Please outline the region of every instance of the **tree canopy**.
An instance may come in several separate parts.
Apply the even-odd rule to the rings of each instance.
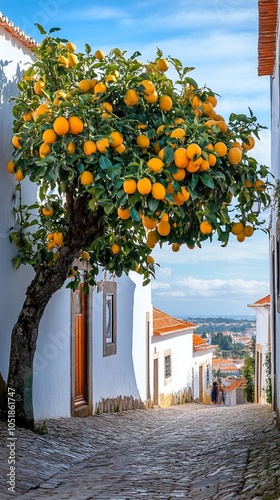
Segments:
[[[200,87],[190,75],[193,68],[186,67],[175,57],[165,56],[158,48],[154,60],[142,63],[140,51],[128,56],[124,50],[114,48],[105,56],[101,50],[94,51],[87,43],[84,52],[77,52],[74,44],[55,35],[57,28],[52,28],[48,34],[38,25],[44,40],[34,51],[36,59],[23,75],[14,107],[14,119],[13,156],[7,167],[18,182],[17,192],[25,176],[38,185],[38,200],[29,206],[18,203],[15,208],[17,222],[11,232],[11,240],[18,246],[18,253],[14,260],[14,265],[29,264],[36,269],[41,266],[54,266],[63,248],[74,238],[69,221],[84,220],[79,257],[90,261],[88,284],[95,285],[99,266],[118,276],[134,269],[143,275],[145,285],[156,270],[151,252],[155,245],[168,242],[176,252],[183,243],[191,249],[216,235],[222,246],[226,246],[232,232],[241,242],[263,223],[253,211],[253,202],[257,196],[265,208],[269,203],[267,168],[249,155],[261,128],[251,109],[249,115],[232,113],[227,123],[217,110],[218,96],[207,86]],[[67,285],[76,288],[79,283],[79,273],[73,268],[68,275],[73,278]]]

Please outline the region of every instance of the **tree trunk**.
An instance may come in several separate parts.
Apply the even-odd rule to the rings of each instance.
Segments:
[[[11,342],[10,360],[5,399],[1,401],[1,418],[7,419],[7,398],[9,393],[14,393],[15,405],[16,426],[34,429],[33,400],[32,396],[33,376],[33,364],[40,321],[47,305],[53,294],[63,286],[75,258],[82,248],[86,248],[94,239],[103,233],[99,228],[100,216],[94,218],[86,210],[87,197],[81,197],[74,200],[70,193],[68,197],[68,228],[65,244],[59,251],[59,256],[52,266],[42,265],[38,267],[35,276],[26,291],[26,297],[17,321],[13,328]]]

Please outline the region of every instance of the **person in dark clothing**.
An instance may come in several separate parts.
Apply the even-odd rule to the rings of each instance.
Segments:
[[[212,389],[211,394],[211,400],[214,404],[218,404],[218,385],[216,381],[215,382],[214,380]]]

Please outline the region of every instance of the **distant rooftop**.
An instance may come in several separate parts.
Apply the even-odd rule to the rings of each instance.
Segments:
[[[249,304],[246,306],[251,307],[269,306],[270,306],[270,295],[268,295],[258,300],[252,304]]]
[[[194,323],[175,318],[164,312],[154,307],[153,310],[153,335],[157,335],[159,336],[169,334],[175,332],[177,333],[181,331],[182,332],[188,329],[196,327]]]

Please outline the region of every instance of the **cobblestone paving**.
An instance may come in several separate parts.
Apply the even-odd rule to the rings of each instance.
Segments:
[[[14,497],[22,499],[75,499],[79,500],[94,499],[124,500],[145,498],[149,500],[186,498],[193,500],[216,500],[220,499],[265,500],[280,499],[280,433],[275,429],[270,406],[242,405],[234,407],[219,407],[188,404],[164,409],[139,410],[95,416],[82,419],[60,419],[47,421],[48,434],[40,435],[21,429],[16,429],[16,493],[8,492],[7,475],[9,471],[8,459],[9,453],[6,424],[0,423],[0,499],[5,500]]]

